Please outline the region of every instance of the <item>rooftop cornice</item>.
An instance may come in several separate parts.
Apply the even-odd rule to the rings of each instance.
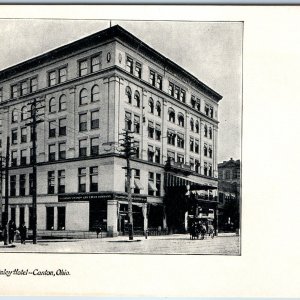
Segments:
[[[54,59],[56,59],[68,54],[73,51],[75,51],[93,46],[98,43],[114,38],[118,38],[128,43],[129,45],[137,50],[142,52],[152,59],[157,61],[172,70],[187,78],[197,87],[202,91],[212,97],[216,101],[220,101],[223,97],[211,88],[210,88],[194,76],[187,71],[143,42],[120,26],[116,25],[114,26],[67,44],[42,54],[0,71],[0,80],[6,79],[19,73],[30,69]]]

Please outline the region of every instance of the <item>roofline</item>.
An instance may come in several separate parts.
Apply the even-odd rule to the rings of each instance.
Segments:
[[[158,60],[165,65],[175,69],[191,80],[194,84],[199,86],[201,90],[213,97],[213,100],[220,101],[223,97],[180,66],[158,52],[119,25],[115,25],[115,26],[108,28],[59,47],[24,61],[0,71],[0,80],[5,79],[18,73],[27,70],[36,66],[36,64],[41,64],[47,61],[49,58],[54,59],[60,57],[69,50],[73,48],[86,48],[98,42],[107,40],[111,38],[119,38],[122,40],[130,40],[130,45],[135,47],[139,50],[143,50],[151,57]]]

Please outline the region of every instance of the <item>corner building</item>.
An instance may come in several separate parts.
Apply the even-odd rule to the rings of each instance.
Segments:
[[[43,121],[37,125],[37,226],[39,235],[64,235],[85,236],[99,226],[110,236],[126,233],[127,215],[127,200],[125,174],[126,160],[120,155],[118,144],[123,129],[132,130],[137,147],[137,155],[132,160],[132,179],[134,228],[136,232],[147,230],[182,232],[187,229],[189,216],[216,216],[218,113],[218,103],[222,97],[185,70],[147,45],[118,25],[104,30],[8,68],[0,72],[0,125],[1,155],[6,156],[7,135],[10,138],[9,195],[9,219],[15,219],[17,226],[24,221],[28,228],[32,228],[32,145],[28,123],[32,100],[38,99],[40,107],[38,113]]]

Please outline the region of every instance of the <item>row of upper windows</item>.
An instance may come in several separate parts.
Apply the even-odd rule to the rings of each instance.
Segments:
[[[135,61],[132,57],[127,56],[126,65],[126,71],[135,76],[141,79],[142,75],[142,63]],[[174,98],[186,104],[186,90],[173,83],[169,81],[168,94]],[[150,69],[149,72],[149,83],[160,90],[162,90],[163,76]],[[201,110],[200,99],[193,95],[192,94],[190,104],[194,110],[195,109],[200,112]],[[204,112],[208,117],[213,118],[214,109],[211,105],[205,104]]]

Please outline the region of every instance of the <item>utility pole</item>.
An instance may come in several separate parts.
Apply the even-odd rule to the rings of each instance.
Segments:
[[[4,224],[4,233],[5,231],[4,238],[4,245],[8,245],[9,241],[9,237],[8,214],[9,194],[8,196],[9,184],[8,182],[9,178],[9,162],[10,142],[10,138],[8,135],[7,137],[6,151],[5,168],[5,205]]]
[[[38,115],[37,114],[37,110],[45,107],[39,107],[38,109],[37,105],[42,101],[37,101],[35,97],[32,102],[31,105],[31,117],[29,117],[33,120],[29,123],[27,125],[31,126],[32,142],[32,160],[33,180],[33,184],[32,203],[33,213],[32,217],[33,221],[33,244],[37,244],[37,169],[36,162],[37,164],[36,153],[36,128],[38,123],[43,122],[43,120],[37,120]]]
[[[3,225],[2,212],[3,211],[2,207],[3,193],[3,171],[4,173],[3,165],[4,167],[3,160],[3,156],[0,156],[0,225],[2,229]]]
[[[136,149],[134,145],[133,137],[128,134],[133,133],[128,130],[125,130],[125,132],[121,134],[123,137],[121,140],[120,138],[122,150],[119,151],[123,153],[123,154],[126,159],[127,166],[123,169],[126,169],[127,173],[127,179],[126,183],[128,198],[128,208],[129,228],[129,240],[133,240],[133,219],[132,202],[131,181],[131,172],[132,170],[130,164],[130,157],[136,154]]]

